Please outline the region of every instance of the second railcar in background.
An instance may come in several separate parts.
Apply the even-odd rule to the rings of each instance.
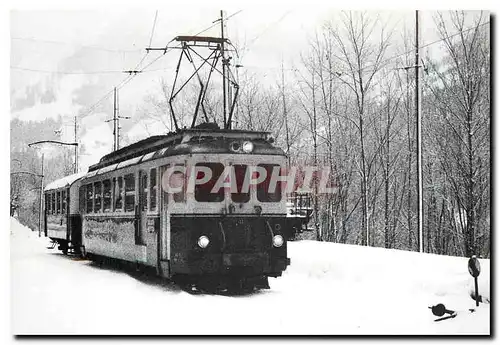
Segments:
[[[79,213],[79,197],[80,179],[87,173],[79,173],[66,176],[47,185],[44,190],[45,205],[44,210],[44,226],[45,236],[49,237],[57,245],[59,249],[66,253],[71,250],[79,254],[82,248],[81,223],[81,217]]]

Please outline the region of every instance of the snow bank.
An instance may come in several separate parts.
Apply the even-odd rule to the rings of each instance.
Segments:
[[[289,254],[292,264],[279,279],[270,279],[271,289],[243,296],[189,295],[171,283],[133,273],[107,267],[100,268],[90,261],[72,258],[46,248],[50,242],[11,220],[11,281],[12,333],[17,334],[226,334],[415,334],[489,334],[490,305],[482,303],[473,314],[467,311],[476,306],[468,293],[470,278],[467,269],[467,259],[309,241],[289,242]],[[428,307],[438,303],[459,312],[456,318],[436,323]],[[489,260],[482,260],[480,283],[488,276]]]
[[[23,254],[27,255],[35,253],[45,253],[45,248],[51,244],[50,239],[43,237],[44,235],[43,230],[40,237],[38,231],[34,231],[27,227],[23,225],[15,218],[11,218],[10,234],[11,240],[11,244],[15,243],[16,245],[14,250],[16,254]],[[13,251],[11,249],[11,254]]]
[[[359,281],[368,279],[382,283],[385,281],[392,282],[401,288],[418,288],[423,286],[427,289],[433,290],[439,295],[445,294],[459,285],[463,293],[471,296],[474,290],[474,281],[468,272],[468,258],[413,252],[389,249],[311,241],[289,242],[289,255],[293,260],[289,272],[304,275],[308,278]],[[481,273],[478,280],[480,296],[488,303],[490,299],[490,259],[480,259]]]
[[[475,302],[471,297],[471,289],[474,285],[473,280],[468,271],[468,258],[455,257],[395,250],[311,241],[289,242],[289,253],[292,263],[285,275],[303,283],[316,292],[310,297],[324,310],[342,310],[342,317],[331,317],[342,324],[357,320],[359,327],[369,334],[489,334],[489,304],[481,303],[474,313],[469,313],[469,308],[475,308]],[[479,292],[488,303],[490,299],[489,285],[490,277],[490,260],[480,259],[482,272],[479,278]],[[459,311],[459,315],[455,319],[434,323],[435,318],[427,307],[442,303],[449,309]],[[329,298],[325,299],[324,295],[335,296],[329,305]]]

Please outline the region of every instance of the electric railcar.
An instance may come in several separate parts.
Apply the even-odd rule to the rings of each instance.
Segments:
[[[285,191],[278,180],[275,189],[269,189],[271,170],[284,168],[286,155],[280,148],[273,146],[269,133],[194,127],[162,136],[154,136],[108,154],[82,175],[73,175],[48,185],[45,191],[47,236],[59,243],[59,249],[66,251],[70,249],[88,256],[99,256],[132,262],[156,269],[157,274],[208,289],[268,288],[268,277],[279,277],[290,263],[287,253],[287,209]],[[214,186],[229,165],[232,169],[237,188],[223,188],[214,191]],[[259,167],[268,172],[266,179],[245,190],[242,185],[252,172],[251,167]],[[197,178],[208,169],[213,173],[202,183],[189,187],[193,177],[189,172],[194,170]],[[170,183],[178,187],[169,191]]]

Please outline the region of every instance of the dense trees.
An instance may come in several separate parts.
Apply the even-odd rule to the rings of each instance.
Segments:
[[[40,175],[42,170],[41,151],[34,147],[28,147],[29,143],[41,140],[60,140],[58,134],[63,122],[60,117],[56,120],[50,119],[39,122],[24,122],[17,119],[11,120],[10,137],[11,137],[10,166],[11,177],[10,182],[10,204],[11,214],[18,216],[21,221],[34,229],[38,229],[38,216],[40,200],[41,179]],[[72,149],[64,147],[52,147],[51,151],[44,148],[44,184],[73,173],[73,167],[74,157]]]
[[[322,240],[356,243],[412,250],[417,249],[415,163],[416,157],[415,116],[413,105],[414,69],[411,60],[414,53],[411,41],[405,41],[405,54],[397,54],[403,63],[386,52],[393,40],[378,17],[364,13],[342,13],[334,25],[328,22],[311,42],[309,51],[303,57],[299,81],[302,85],[296,97],[301,100],[304,127],[309,129],[311,156],[323,157],[320,163],[334,169],[338,190],[335,195],[321,197],[318,202]],[[484,13],[453,12],[435,15],[436,29],[441,40],[435,43],[446,51],[441,59],[421,61],[425,70],[423,94],[424,232],[424,249],[428,252],[456,255],[489,255],[490,213],[490,160],[489,33],[485,23],[488,19]],[[344,214],[337,218],[339,209]]]
[[[483,12],[474,17],[468,27],[465,23],[468,18],[462,11],[450,14],[449,25],[442,14],[435,17],[436,25],[446,50],[446,57],[441,61],[432,61],[427,84],[429,95],[427,100],[428,112],[433,121],[428,127],[428,140],[436,146],[429,153],[433,159],[427,165],[427,174],[430,187],[428,195],[428,225],[438,230],[429,239],[429,250],[445,253],[449,250],[450,242],[460,244],[462,248],[453,248],[460,254],[468,256],[475,254],[489,255],[490,213],[490,100],[489,96],[490,82],[489,32],[484,25],[485,17]],[[451,38],[454,32],[460,33]]]
[[[295,85],[288,85],[296,102],[290,102],[287,112],[300,111],[299,121],[303,129],[299,150],[290,149],[292,160],[304,165],[317,164],[333,171],[332,179],[338,190],[334,195],[317,195],[316,236],[319,240],[363,244],[413,250],[418,249],[416,187],[416,144],[414,98],[414,52],[411,32],[404,32],[402,46],[403,54],[388,54],[388,47],[396,41],[381,19],[372,14],[347,12],[323,26],[313,37],[297,68]],[[435,24],[440,40],[433,44],[445,50],[441,58],[421,60],[424,69],[423,104],[424,228],[424,251],[455,255],[489,255],[490,213],[490,159],[489,34],[486,14],[478,12],[449,12],[435,15]],[[276,126],[272,129],[278,135],[287,128]],[[279,118],[286,113],[278,107],[274,112]],[[254,112],[251,121],[258,122],[260,112]],[[251,99],[242,100],[252,110]],[[248,87],[263,90],[254,83]]]

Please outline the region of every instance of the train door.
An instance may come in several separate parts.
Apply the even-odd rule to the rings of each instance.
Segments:
[[[158,216],[157,193],[158,189],[157,168],[153,168],[143,173],[141,181],[141,190],[143,194],[143,204],[142,204],[144,216],[143,224],[145,231],[144,233],[145,237],[145,243],[147,247],[147,261],[150,265],[158,268],[159,262],[158,254],[159,232],[159,224],[160,220]]]
[[[44,233],[45,237],[49,237],[47,235],[48,231],[47,226],[47,220],[48,214],[50,207],[51,196],[49,193],[45,193],[47,194],[44,194],[45,198],[45,203],[43,208],[44,222],[43,227],[44,225]]]
[[[158,183],[159,205],[160,222],[158,238],[158,255],[159,259],[158,266],[159,275],[166,277],[170,277],[170,268],[169,264],[170,256],[170,214],[168,205],[170,200],[168,194],[163,187],[163,177],[169,166],[165,165],[158,169]]]
[[[63,192],[63,203],[62,208],[65,216],[66,228],[66,238],[69,243],[71,240],[71,228],[69,212],[70,198],[70,190],[69,188],[65,188]]]
[[[146,196],[145,189],[147,185],[147,174],[143,170],[139,171],[138,192],[138,202],[136,206],[136,221],[137,225],[136,234],[136,245],[145,245],[146,232],[147,212],[147,200]]]

